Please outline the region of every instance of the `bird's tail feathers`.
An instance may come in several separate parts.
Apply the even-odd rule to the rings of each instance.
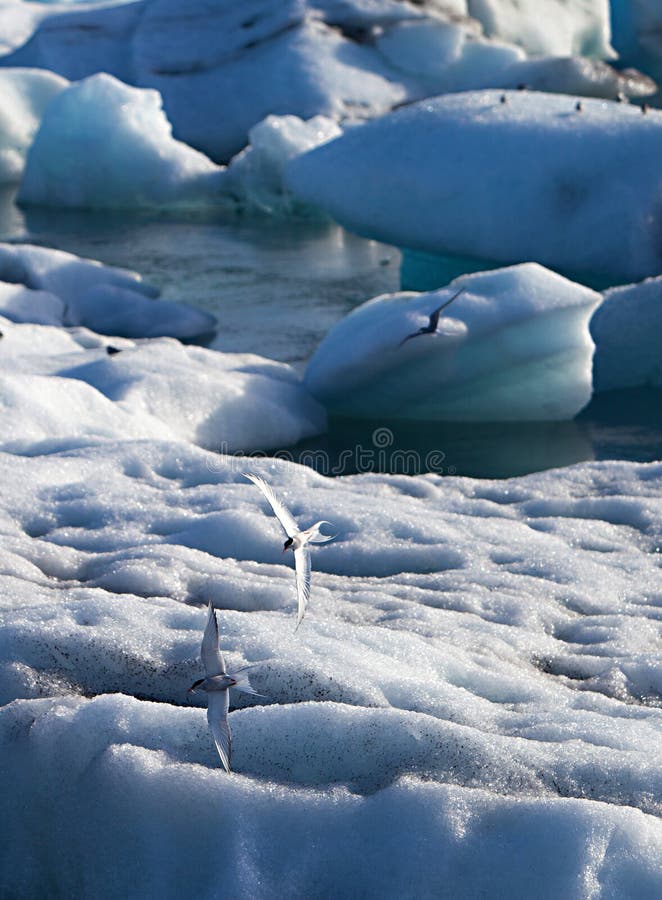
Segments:
[[[332,523],[325,520],[320,520],[311,527],[312,534],[308,541],[311,543],[322,543],[330,541],[337,537],[337,534],[331,535],[324,535],[319,531],[319,527],[325,524],[333,527]]]
[[[264,697],[265,696],[256,691],[251,685],[249,680],[249,676],[246,671],[248,669],[254,668],[254,666],[249,666],[232,673],[232,678],[234,678],[236,682],[234,686],[236,689],[244,693],[260,697]]]

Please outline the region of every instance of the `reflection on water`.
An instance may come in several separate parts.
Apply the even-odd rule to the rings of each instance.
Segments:
[[[646,462],[662,458],[662,390],[643,389],[599,394],[578,418],[572,422],[492,423],[417,423],[401,421],[359,421],[337,418],[329,420],[329,434],[299,443],[293,448],[279,449],[276,454],[313,467],[321,473],[334,476],[373,471],[412,475],[428,472],[487,478],[512,477],[589,460],[618,459]]]
[[[593,458],[593,447],[583,428],[575,422],[551,423],[491,423],[487,424],[406,422],[359,422],[337,418],[330,421],[328,434],[298,444],[282,455],[311,466],[323,474],[344,475],[365,472],[384,472],[413,475],[428,472],[490,478],[502,478],[565,465]]]
[[[640,462],[648,462],[662,459],[662,389],[639,388],[606,392],[595,396],[591,403],[579,416],[579,422],[585,430],[593,445],[596,459],[623,459]]]
[[[209,212],[186,214],[69,211],[31,208],[20,211],[13,205],[13,191],[0,192],[0,239],[38,243],[135,270],[162,289],[162,296],[213,311],[219,319],[219,349],[231,352],[250,352],[292,363],[300,370],[328,330],[357,304],[380,293],[399,289],[399,253],[391,247],[350,235],[336,225],[312,221],[280,222],[267,218],[241,218]],[[662,391],[631,390],[599,395],[573,423],[483,424],[331,421],[329,434],[285,450],[285,454],[330,475],[369,471],[414,473],[428,471],[484,477],[507,477],[592,459],[624,459],[647,461],[662,458]]]

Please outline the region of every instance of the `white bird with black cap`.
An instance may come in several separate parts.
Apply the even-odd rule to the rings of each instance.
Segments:
[[[310,550],[308,545],[312,543],[324,543],[333,539],[337,535],[324,535],[320,530],[320,526],[325,524],[332,525],[327,520],[321,520],[306,529],[300,529],[298,524],[287,507],[276,495],[270,485],[259,476],[248,472],[245,477],[254,483],[261,491],[269,503],[276,517],[287,535],[287,539],[283,546],[283,553],[292,548],[294,555],[298,607],[296,631],[304,617],[310,594],[311,570],[311,557]]]
[[[205,678],[199,679],[189,688],[189,692],[204,691],[207,695],[207,718],[218,753],[225,769],[229,774],[230,770],[232,739],[228,721],[229,703],[229,688],[233,687],[245,693],[260,696],[251,686],[245,669],[253,667],[245,667],[232,674],[227,672],[224,659],[219,646],[218,626],[214,608],[210,600],[208,607],[208,616],[201,647],[201,657],[205,672]]]

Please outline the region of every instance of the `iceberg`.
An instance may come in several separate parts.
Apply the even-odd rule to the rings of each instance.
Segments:
[[[486,91],[448,95],[421,102],[346,132],[342,136],[291,160],[285,171],[286,185],[305,202],[317,205],[351,231],[416,251],[473,258],[488,265],[535,261],[573,277],[607,285],[638,280],[662,272],[661,214],[657,191],[662,140],[662,114],[626,104],[586,99],[580,102],[563,95]]]
[[[48,107],[27,157],[26,166],[18,197],[19,203],[84,208],[97,207],[194,206],[212,203],[223,171],[200,152],[173,139],[170,124],[163,113],[159,92],[129,87],[106,73],[92,76],[65,89]]]
[[[43,70],[0,68],[0,94],[2,98],[2,105],[0,109],[0,185],[18,183],[22,176],[27,152],[33,140],[44,112],[51,100],[67,86],[68,82],[59,76]]]
[[[474,90],[494,87],[509,88],[525,87],[532,90],[619,99],[653,95],[657,90],[657,82],[634,69],[619,71],[602,60],[578,55],[529,57],[521,47],[482,35],[474,20],[445,22],[427,19],[412,19],[393,23],[375,36],[375,46],[391,64],[419,82],[419,87],[411,92],[411,99],[451,92]]]
[[[333,413],[352,417],[452,421],[488,421],[565,420],[573,418],[591,398],[593,345],[587,324],[593,311],[602,300],[599,294],[532,263],[468,276],[458,279],[445,290],[421,294],[408,292],[378,297],[360,306],[330,330],[307,365],[304,382],[312,394]],[[463,291],[442,314],[436,332],[405,340],[427,324],[430,313],[459,291]]]
[[[487,35],[522,45],[530,55],[584,56],[600,59],[615,58],[617,54],[611,44],[610,0],[514,0],[467,0],[467,8],[470,15],[481,21]],[[621,0],[611,0],[618,4]]]
[[[0,65],[46,68],[76,82],[103,71],[132,86],[159,90],[176,138],[200,150],[215,162],[226,163],[246,146],[250,129],[270,114],[308,119],[320,115],[345,123],[375,118],[404,103],[447,90],[513,86],[525,79],[544,90],[573,90],[614,97],[616,92],[639,95],[654,91],[650,81],[633,72],[623,78],[601,61],[614,57],[608,42],[607,0],[584,0],[570,9],[563,0],[544,0],[549,18],[542,19],[533,1],[515,8],[511,1],[409,3],[392,0],[254,0],[249,11],[229,0],[189,0],[184,10],[176,0],[141,0],[128,4],[76,5],[17,4],[37,10],[12,38]],[[527,69],[516,71],[529,54],[542,55]],[[580,53],[591,58],[580,62],[562,59]],[[527,51],[511,42],[515,37],[527,45]]]
[[[641,283],[616,287],[605,292],[603,301],[591,319],[591,333],[596,345],[594,364],[595,391],[602,391],[644,386],[662,388],[662,358],[660,354],[660,337],[662,333],[662,278],[650,278]]]
[[[291,159],[342,134],[342,129],[335,121],[323,116],[315,116],[306,122],[295,116],[275,116],[271,115],[249,130],[249,145],[230,161],[222,187],[225,196],[243,210],[280,215],[315,215],[315,210],[297,202],[296,198],[285,188],[283,176],[286,165]]]
[[[64,251],[29,245],[0,244],[0,314],[14,321],[47,324],[84,325],[98,332],[125,337],[149,337],[168,336],[187,341],[212,336],[216,330],[216,317],[186,305],[164,300],[154,300],[158,295],[158,289],[144,282],[139,274],[78,257]]]

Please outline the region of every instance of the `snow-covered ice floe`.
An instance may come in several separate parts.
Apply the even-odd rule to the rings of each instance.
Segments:
[[[43,70],[17,69],[0,69],[0,96],[2,100],[0,107],[0,185],[19,182],[23,172],[26,154],[31,144],[45,110],[52,99],[66,87],[68,83],[64,78]]]
[[[662,683],[659,662],[662,469],[659,464],[595,463],[508,481],[366,475],[330,480],[293,464],[226,459],[180,443],[125,440],[93,447],[74,443],[51,454],[0,453],[1,604],[0,725],[0,880],[7,895],[34,896],[45,883],[62,894],[84,891],[97,897],[219,895],[261,897],[296,895],[435,896],[577,897],[656,898],[662,889],[661,762],[659,753]],[[203,711],[185,690],[200,673],[199,649],[208,598],[218,607],[221,642],[230,667],[256,663],[250,678],[267,699],[233,696],[234,776],[222,774]],[[262,499],[240,474],[248,466],[264,475],[298,515],[330,516],[341,534],[316,560],[309,613],[296,637],[293,632],[294,585],[274,519],[264,515]],[[208,863],[223,847],[223,873]]]
[[[578,103],[565,95],[486,91],[449,95],[422,102],[346,132],[342,136],[291,160],[285,174],[287,185],[305,201],[317,205],[350,230],[405,248],[506,263],[535,261],[572,275],[614,283],[633,281],[662,272],[662,207],[659,202],[662,113],[652,110],[644,116],[638,106],[586,99]]]
[[[225,452],[260,450],[291,444],[325,430],[324,410],[309,396],[291,367],[249,354],[224,354],[198,347],[186,347],[172,339],[132,342],[113,339],[111,343],[84,329],[64,330],[42,325],[14,324],[0,318],[0,329],[3,333],[0,358],[0,406],[5,423],[0,434],[0,445],[23,450],[34,441],[60,446],[72,437],[98,441],[125,437],[178,439]]]
[[[375,46],[386,59],[417,85],[410,90],[410,100],[443,93],[496,87],[507,88],[525,87],[531,90],[601,97],[612,99],[647,96],[656,93],[657,85],[654,80],[635,69],[619,71],[604,61],[579,55],[535,56],[530,59],[521,47],[483,36],[475,20],[447,21],[424,19],[407,19],[391,24],[375,35]],[[548,31],[548,20],[541,20]]]
[[[186,305],[164,300],[155,301],[159,290],[142,280],[140,274],[78,257],[67,252],[31,245],[0,244],[0,315],[16,322],[71,326],[82,325],[105,334],[126,337],[148,337],[167,336],[188,340],[212,336],[217,326],[215,317]]]
[[[420,294],[408,292],[378,297],[355,309],[327,334],[310,361],[304,379],[309,390],[334,413],[375,418],[460,421],[559,420],[572,419],[591,398],[593,343],[587,326],[592,313],[601,300],[601,295],[534,264],[524,264],[496,271],[464,276],[444,290]],[[428,325],[430,314],[461,288],[462,292],[442,314],[436,331],[402,341]]]

